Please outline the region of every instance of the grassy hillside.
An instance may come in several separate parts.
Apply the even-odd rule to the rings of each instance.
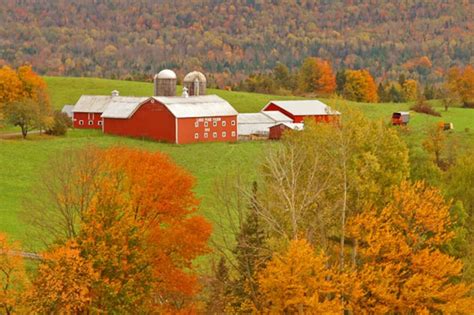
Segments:
[[[190,171],[197,179],[196,193],[202,200],[201,213],[214,222],[221,214],[221,210],[214,206],[213,189],[214,181],[227,173],[240,172],[250,182],[255,178],[258,165],[262,155],[272,142],[240,142],[236,144],[219,143],[211,144],[173,145],[104,135],[98,131],[71,130],[66,137],[46,137],[32,136],[27,140],[0,140],[0,231],[5,231],[28,245],[29,241],[24,234],[27,229],[17,216],[22,206],[22,200],[32,186],[41,185],[38,174],[43,165],[49,157],[68,148],[78,148],[91,144],[103,147],[122,145],[141,148],[154,151],[159,150],[167,153],[178,163]],[[74,104],[82,94],[108,94],[116,88],[123,95],[150,95],[152,91],[152,84],[146,83],[108,80],[88,78],[70,78],[46,77],[54,106],[59,109],[65,104]],[[455,134],[462,138],[464,145],[474,146],[474,110],[453,108],[446,112],[442,112],[443,117],[435,117],[414,113],[408,129],[401,134],[407,141],[419,145],[425,133],[426,128],[438,121],[454,122]],[[259,94],[210,90],[209,93],[215,93],[226,99],[240,112],[259,111],[270,99],[280,99],[284,97]],[[347,102],[348,105],[359,108],[370,118],[389,120],[392,112],[396,110],[407,110],[411,104],[370,104]],[[329,99],[324,101],[333,106],[337,106],[344,101]],[[217,234],[223,232],[216,227]]]

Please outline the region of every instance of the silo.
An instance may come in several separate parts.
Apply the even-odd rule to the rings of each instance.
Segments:
[[[176,90],[177,78],[175,72],[169,69],[165,69],[156,74],[154,78],[154,96],[176,96]]]
[[[183,86],[187,88],[188,90],[189,96],[206,95],[206,86],[207,82],[206,78],[203,73],[197,71],[193,71],[193,72],[188,73],[185,77],[183,81]]]

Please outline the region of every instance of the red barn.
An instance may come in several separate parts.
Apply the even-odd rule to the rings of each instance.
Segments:
[[[82,95],[74,107],[73,112],[73,125],[75,128],[96,129],[102,129],[102,120],[101,116],[107,107],[111,100],[112,100],[113,96],[102,96]]]
[[[273,126],[269,128],[269,139],[276,140],[280,139],[285,131],[290,130],[301,130],[305,127],[303,123],[280,123],[278,124]]]
[[[171,97],[156,96],[142,100],[132,100],[120,103],[112,102],[102,116],[104,120],[104,132],[108,134],[145,138],[173,143],[183,144],[188,143],[226,141],[232,142],[237,140],[237,112],[228,102],[215,95],[207,95],[205,96]]]
[[[270,101],[261,111],[278,111],[291,118],[294,123],[301,123],[307,117],[312,117],[318,122],[322,121],[327,122],[331,121],[340,115],[340,113],[331,109],[330,107],[323,103],[317,100],[295,100],[291,101]]]

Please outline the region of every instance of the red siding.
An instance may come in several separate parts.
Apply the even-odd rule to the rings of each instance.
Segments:
[[[269,128],[269,139],[276,140],[277,140],[281,138],[284,131],[288,130],[290,129],[286,126],[282,124],[278,124]]]
[[[314,118],[316,122],[329,122],[334,120],[338,116],[332,115],[318,115],[302,116],[298,116],[294,115],[287,111],[272,103],[264,110],[267,111],[279,111],[286,115],[292,119],[294,123],[302,123],[306,117],[312,117]]]
[[[175,117],[160,103],[149,101],[141,106],[129,119],[104,118],[104,132],[108,134],[145,138],[161,141],[171,142],[175,142]]]
[[[102,121],[101,114],[103,113],[90,113],[74,112],[73,115],[73,124],[75,128],[86,129],[101,129],[102,127],[101,123]]]
[[[221,117],[190,118],[182,118],[178,120],[178,128],[179,126],[178,134],[179,144],[202,142],[232,142],[237,141],[237,116],[225,116]]]

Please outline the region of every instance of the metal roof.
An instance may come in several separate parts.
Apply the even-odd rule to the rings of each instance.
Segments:
[[[155,96],[154,99],[166,106],[171,113],[177,118],[209,117],[218,116],[234,116],[238,114],[237,112],[228,102],[216,95],[199,95],[201,96],[177,97],[169,97]]]
[[[82,95],[79,99],[74,107],[73,112],[77,112],[98,113],[103,113],[107,107],[113,96],[91,95]]]
[[[62,112],[67,114],[69,118],[73,116],[74,105],[64,105],[61,111]]]
[[[262,111],[263,111],[271,104],[275,104],[275,105],[296,116],[322,115],[340,115],[340,113],[332,109],[327,105],[323,103],[318,100],[295,100],[291,101],[271,101],[264,107]]]
[[[128,118],[135,112],[139,105],[149,99],[149,97],[113,97],[109,103],[106,109],[101,116],[103,118]]]
[[[273,121],[278,122],[293,122],[293,119],[287,116],[281,112],[279,111],[266,111],[261,113],[271,118]]]
[[[274,126],[276,126],[283,125],[293,130],[303,130],[304,128],[304,124],[302,123],[281,123]]]
[[[275,122],[272,118],[262,113],[239,113],[237,119],[239,124],[274,124]]]

